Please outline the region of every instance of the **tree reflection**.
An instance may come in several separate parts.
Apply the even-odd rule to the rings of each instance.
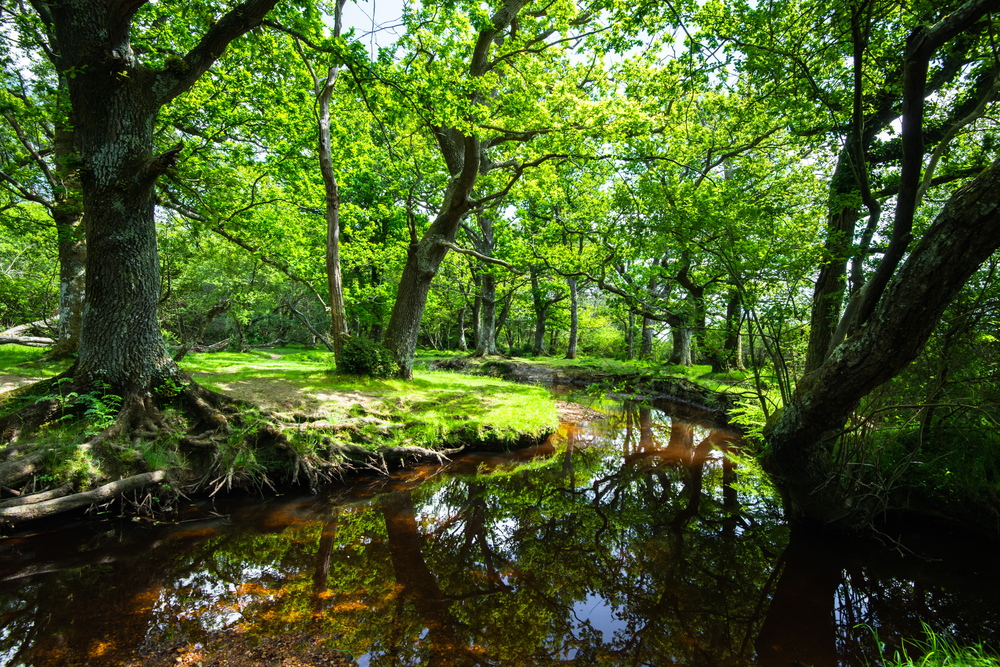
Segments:
[[[93,551],[91,559],[54,561],[47,575],[13,565],[0,572],[9,579],[0,589],[0,661],[12,664],[123,664],[140,648],[180,642],[206,642],[228,630],[252,639],[299,633],[377,665],[548,665],[552,664],[699,665],[878,664],[874,639],[858,627],[866,623],[890,642],[915,630],[917,615],[973,633],[995,633],[1000,622],[990,603],[996,576],[972,590],[941,574],[944,567],[911,558],[903,571],[883,560],[866,561],[817,537],[789,534],[773,500],[739,490],[735,465],[724,454],[736,445],[731,435],[642,406],[629,406],[594,428],[567,427],[555,453],[514,468],[499,466],[490,474],[446,476],[423,470],[426,481],[388,480],[385,492],[357,487],[352,496],[288,504],[196,534],[178,532],[158,540],[160,547],[134,558],[135,548]]]

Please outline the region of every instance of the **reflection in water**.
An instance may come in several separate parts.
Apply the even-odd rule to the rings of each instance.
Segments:
[[[941,554],[932,558],[870,558],[856,545],[833,545],[821,537],[789,533],[773,500],[741,488],[734,463],[723,454],[736,444],[732,435],[668,416],[663,409],[627,405],[598,424],[564,426],[548,445],[530,452],[464,457],[445,471],[426,467],[388,479],[367,480],[324,497],[232,505],[229,518],[148,529],[86,528],[8,539],[0,544],[0,664],[51,665],[175,664],[171,649],[181,646],[208,665],[219,638],[238,634],[247,646],[278,636],[353,655],[361,665],[544,665],[560,663],[638,665],[847,665],[880,663],[871,627],[885,643],[920,633],[919,618],[969,639],[995,641],[1000,620],[994,607],[997,579],[985,562],[965,561],[959,567],[976,578],[971,586]]]

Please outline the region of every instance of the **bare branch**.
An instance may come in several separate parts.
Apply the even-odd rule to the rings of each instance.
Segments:
[[[474,257],[484,262],[501,266],[518,275],[525,275],[524,272],[519,270],[507,262],[503,260],[485,255],[471,249],[463,248],[453,243],[443,240],[438,242],[441,246],[446,247],[458,253]]]

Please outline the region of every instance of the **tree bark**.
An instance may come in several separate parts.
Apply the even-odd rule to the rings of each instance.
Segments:
[[[648,361],[652,359],[652,354],[654,335],[652,327],[653,320],[643,315],[641,337],[641,341],[639,359]]]
[[[858,212],[857,186],[851,145],[853,140],[850,134],[846,146],[841,153],[831,182],[828,206],[830,210],[828,219],[822,264],[815,284],[810,319],[810,334],[806,357],[805,372],[809,373],[822,364],[839,321],[846,288],[847,264],[850,255]],[[867,164],[860,167],[867,169]]]
[[[347,333],[340,258],[340,226],[339,222],[340,194],[332,157],[331,126],[331,100],[339,72],[339,66],[330,66],[324,81],[315,80],[319,110],[318,127],[319,139],[318,152],[325,191],[326,245],[326,267],[331,319],[330,339],[337,365],[342,362],[343,343]],[[346,0],[337,0],[334,5],[335,15],[334,38],[339,38],[342,27],[342,11]]]
[[[86,301],[81,324],[79,355],[74,377],[78,386],[107,384],[120,395],[145,393],[156,381],[177,374],[178,368],[168,355],[159,328],[157,314],[160,280],[154,213],[156,178],[171,167],[182,146],[154,155],[154,126],[160,107],[189,88],[214,62],[231,41],[257,25],[278,0],[250,0],[219,19],[195,48],[183,57],[183,66],[156,72],[139,64],[128,40],[133,16],[141,3],[111,2],[103,0],[76,0],[46,5],[35,3],[43,21],[55,36],[52,52],[57,69],[67,80],[76,153],[80,156],[80,182],[87,244]]]
[[[692,366],[692,353],[691,346],[693,335],[693,331],[690,327],[676,326],[671,326],[672,348],[669,363],[673,365]]]
[[[460,310],[459,315],[458,323],[457,346],[460,351],[464,352],[468,350],[468,346],[465,334],[465,321],[467,308],[463,306]]]
[[[577,279],[575,276],[567,277],[570,299],[570,323],[569,338],[567,348],[566,359],[577,359],[578,330],[578,306]]]
[[[480,357],[496,354],[496,280],[486,269],[481,278],[481,297],[479,335],[476,348],[475,355]]]
[[[56,161],[56,174],[61,183],[62,190],[56,194],[52,213],[57,232],[60,271],[59,328],[55,344],[50,354],[53,359],[77,354],[84,306],[86,270],[86,244],[83,224],[83,206],[80,200],[80,187],[79,176],[74,166],[78,160],[74,148],[74,132],[57,122],[54,139],[54,149]]]
[[[627,360],[632,360],[635,356],[635,314],[631,311],[628,312],[627,333],[626,335],[627,339]]]
[[[535,316],[535,323],[533,344],[532,351],[532,356],[539,356],[545,353],[545,340],[547,313],[547,306],[539,285],[537,269],[531,266],[530,273],[533,308]]]

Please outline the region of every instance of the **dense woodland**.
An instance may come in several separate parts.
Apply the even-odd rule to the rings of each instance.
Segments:
[[[179,386],[186,419],[201,432],[228,432],[236,411],[217,395],[180,378],[177,362],[192,349],[237,349],[289,341],[326,346],[340,358],[346,341],[371,339],[391,352],[401,378],[410,378],[417,348],[497,355],[642,359],[654,366],[703,364],[746,380],[742,411],[794,516],[856,528],[890,507],[891,483],[921,460],[946,461],[982,487],[938,490],[997,523],[997,325],[1000,320],[1000,164],[996,137],[1000,63],[994,16],[1000,1],[690,2],[587,0],[432,0],[404,5],[396,40],[386,47],[340,19],[345,0],[224,3],[124,0],[4,1],[0,2],[0,316],[7,341],[51,346],[51,356],[77,355],[66,380],[79,395],[100,388],[121,398],[116,422],[90,438],[89,445],[164,431],[162,386]],[[6,442],[57,416],[56,401],[37,401],[0,420]]]

